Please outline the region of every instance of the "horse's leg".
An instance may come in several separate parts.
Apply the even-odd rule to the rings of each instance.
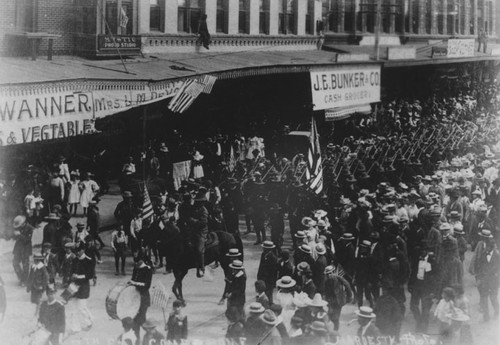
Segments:
[[[173,284],[172,287],[172,291],[177,299],[181,299],[179,295],[179,279],[178,272],[174,271],[174,275],[175,279]]]
[[[178,288],[179,296],[178,298],[186,304],[184,298],[183,299],[182,285],[182,281],[185,276],[188,272],[186,269],[185,271],[181,272],[178,281]]]

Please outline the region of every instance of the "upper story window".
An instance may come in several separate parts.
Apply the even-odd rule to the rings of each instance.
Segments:
[[[224,5],[225,0],[217,0],[216,24],[216,32],[222,33],[226,33],[227,32],[226,23],[226,13]]]
[[[248,33],[249,31],[249,19],[249,0],[239,0],[239,11],[238,32],[241,33]]]
[[[150,0],[150,31],[159,31],[163,32],[164,30],[164,16],[163,14],[165,10],[165,0]]]
[[[315,26],[313,19],[314,7],[314,1],[308,1],[306,7],[306,17],[305,30],[306,34],[314,34],[314,30]]]
[[[106,34],[129,35],[133,33],[133,20],[134,22],[133,7],[132,0],[122,0],[120,9],[118,6],[118,2],[115,0],[106,0],[105,7],[105,30]]]
[[[279,8],[279,25],[278,29],[280,34],[291,34],[295,33],[294,9],[294,0],[282,0],[281,5]]]
[[[178,0],[178,32],[197,33],[198,31],[198,24],[204,9],[204,0]]]
[[[269,34],[268,30],[269,24],[269,0],[260,0],[259,5],[259,33],[264,34]]]
[[[34,0],[15,0],[15,26],[18,31],[27,32],[31,32],[36,31],[36,26],[35,5]]]

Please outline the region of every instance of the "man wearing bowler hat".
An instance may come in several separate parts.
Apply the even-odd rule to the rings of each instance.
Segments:
[[[274,251],[275,247],[274,243],[270,241],[264,241],[262,244],[263,252],[262,252],[259,266],[257,275],[257,279],[265,282],[266,288],[266,294],[271,305],[273,302],[273,292],[276,283],[278,271],[278,259]]]
[[[13,251],[13,264],[14,270],[18,278],[20,286],[21,285],[25,284],[27,279],[30,268],[29,265],[29,258],[32,253],[32,237],[34,229],[31,225],[26,222],[26,216],[20,215],[15,217],[13,223],[15,243]]]

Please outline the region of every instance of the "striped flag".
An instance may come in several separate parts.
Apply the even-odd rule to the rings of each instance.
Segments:
[[[172,99],[168,107],[171,111],[181,113],[185,111],[203,91],[205,86],[194,79],[190,79],[185,82],[178,92]]]
[[[154,214],[153,207],[148,193],[146,184],[144,182],[143,202],[142,219],[145,220],[149,220]]]
[[[217,79],[215,76],[209,75],[205,75],[201,81],[204,86],[203,93],[205,93],[210,94],[214,85],[214,84]]]
[[[316,194],[320,194],[323,189],[323,174],[322,161],[319,142],[319,138],[316,125],[314,118],[312,117],[310,138],[308,152],[308,157],[306,169],[306,186]]]
[[[167,290],[163,284],[159,281],[152,287],[151,298],[151,304],[154,306],[159,307],[165,309],[167,308],[169,297]]]
[[[229,170],[230,172],[234,171],[235,168],[237,163],[237,159],[235,153],[234,148],[231,144],[230,155],[228,165]]]

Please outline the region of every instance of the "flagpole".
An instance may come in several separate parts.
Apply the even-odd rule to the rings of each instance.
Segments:
[[[142,131],[143,135],[142,134],[143,143],[143,147],[144,153],[145,151],[144,158],[142,164],[142,172],[143,180],[146,181],[146,158],[147,152],[145,152],[146,150],[146,130],[147,126],[146,122],[147,110],[147,105],[144,105],[143,108],[143,121],[142,125],[143,125]]]

